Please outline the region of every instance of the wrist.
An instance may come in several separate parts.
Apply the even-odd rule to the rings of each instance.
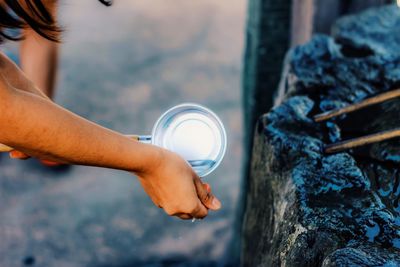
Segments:
[[[137,159],[135,162],[134,167],[132,171],[133,172],[138,175],[143,175],[149,173],[153,171],[159,167],[163,161],[164,157],[164,150],[161,148],[152,145],[140,143],[138,142],[139,149],[139,153],[137,153]]]

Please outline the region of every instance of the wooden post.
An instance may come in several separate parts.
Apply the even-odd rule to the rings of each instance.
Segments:
[[[245,194],[247,190],[247,181],[253,143],[253,136],[256,122],[261,115],[269,111],[273,104],[275,92],[278,87],[280,79],[285,55],[290,46],[292,4],[292,0],[249,0],[248,5],[248,15],[246,33],[246,48],[244,61],[243,92],[245,140],[244,157],[244,177],[238,209],[238,219],[236,220],[234,241],[232,242],[231,255],[232,262],[238,262],[240,253],[240,235],[245,204]]]
[[[245,114],[246,143],[247,148],[251,147],[251,142],[256,121],[263,114],[269,111],[272,106],[274,94],[279,84],[284,57],[290,45],[291,21],[291,6],[292,0],[250,0],[248,8],[247,35],[247,42],[245,56],[245,61],[243,83],[243,94]]]
[[[298,45],[302,45],[310,40],[313,32],[314,10],[314,0],[293,0],[292,11],[291,36],[291,46],[293,47]]]

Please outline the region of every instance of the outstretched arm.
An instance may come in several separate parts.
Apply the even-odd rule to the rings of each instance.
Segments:
[[[0,60],[0,142],[17,149],[29,155],[65,163],[105,167],[129,171],[137,174],[144,188],[157,206],[163,207],[169,215],[175,215],[185,219],[194,217],[201,218],[207,216],[207,208],[216,209],[220,208],[220,203],[205,187],[187,163],[177,155],[163,149],[133,141],[118,133],[95,124],[68,111],[49,100],[31,92],[35,91],[31,83],[25,80],[17,68],[17,73],[10,73],[10,82],[1,66],[8,65],[3,55]],[[24,90],[20,90],[12,83],[22,86],[29,86]]]

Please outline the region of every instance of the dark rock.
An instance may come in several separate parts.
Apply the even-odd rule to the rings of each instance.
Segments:
[[[244,228],[242,262],[243,266],[400,266],[400,165],[400,140],[396,139],[338,154],[326,155],[322,152],[324,144],[400,126],[400,100],[390,102],[319,124],[313,122],[312,118],[315,114],[342,106],[397,87],[400,83],[400,9],[394,6],[385,6],[339,20],[334,28],[333,37],[317,36],[310,42],[289,52],[287,59],[288,70],[284,75],[283,97],[272,111],[260,118],[255,136],[250,180]]]

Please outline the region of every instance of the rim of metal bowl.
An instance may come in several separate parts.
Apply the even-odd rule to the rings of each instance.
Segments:
[[[219,127],[221,133],[222,139],[221,145],[223,145],[223,149],[219,153],[216,163],[208,170],[201,174],[201,177],[205,177],[214,171],[222,162],[225,156],[227,148],[227,134],[224,125],[218,116],[212,111],[210,109],[199,104],[188,102],[190,103],[185,103],[177,105],[169,109],[161,115],[154,125],[152,131],[152,138],[151,143],[155,146],[155,134],[163,119],[174,111],[180,109],[189,108],[202,111],[205,113],[210,114],[217,123]]]

